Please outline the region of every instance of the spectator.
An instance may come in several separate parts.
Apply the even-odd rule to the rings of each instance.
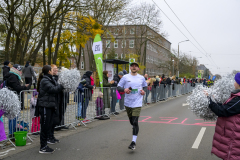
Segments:
[[[10,65],[11,65],[9,61],[5,60],[7,61],[4,61],[4,66],[2,67],[3,71],[3,79],[5,76],[6,75],[9,73],[10,69]]]
[[[95,87],[94,83],[92,83],[91,79],[93,78],[91,77],[93,73],[92,71],[88,71],[83,75],[82,79],[85,79],[86,81],[85,89],[86,88],[85,90],[84,88],[84,96],[85,102],[83,103],[82,110],[82,117],[84,120],[83,122],[85,123],[89,121],[89,120],[86,119],[86,114],[87,108],[89,104],[89,102],[92,97],[92,90],[96,88]]]
[[[145,93],[145,104],[147,104],[147,100],[150,90],[149,92],[150,83],[148,83],[148,87],[145,91],[146,95]],[[147,81],[148,79],[148,74],[145,74],[144,77],[147,83],[148,82],[150,81]]]
[[[5,81],[5,86],[6,86],[11,90],[16,92],[21,98],[21,102],[23,102],[24,99],[23,96],[24,95],[22,91],[22,93],[21,96],[20,95],[21,91],[26,90],[28,90],[30,86],[29,84],[24,85],[26,86],[21,86],[22,82],[21,76],[22,74],[22,67],[20,65],[16,64],[15,64],[5,76],[3,80]],[[14,132],[16,131],[16,122],[17,118],[12,119],[14,120],[9,120],[9,137],[12,137]],[[25,108],[24,107],[24,103],[22,103],[21,104],[21,109]]]
[[[63,91],[59,93],[58,97],[59,101],[59,107],[58,105],[59,110],[58,108],[59,113],[55,112],[55,119],[54,117],[55,122],[55,126],[58,125],[62,126],[57,128],[54,130],[68,129],[67,125],[66,127],[64,121],[64,116],[66,111],[67,105],[69,102],[69,94],[70,93],[66,92]],[[58,82],[58,69],[56,65],[53,64],[51,65],[53,73],[53,77],[56,82]],[[67,71],[68,69],[64,67],[63,68],[62,66],[61,71]]]
[[[96,114],[99,118],[100,115],[101,117],[105,114],[104,107],[103,98],[103,94],[104,93],[100,92],[99,91],[98,96],[95,103],[96,103]]]
[[[31,66],[29,61],[27,61],[25,67],[23,69],[23,74],[25,78],[25,84],[29,84],[31,89],[32,81],[32,77],[36,78],[35,73],[34,75],[34,71],[32,67],[33,66]]]
[[[86,87],[86,80],[84,79],[82,79],[81,82],[80,82],[78,87],[76,93],[74,100],[74,102],[77,102],[78,106],[78,108],[76,118],[77,119],[81,121],[85,119],[82,118],[82,108],[84,100],[84,95],[83,97],[84,89],[85,85]]]
[[[155,78],[151,78],[146,81],[148,85],[148,88],[149,92],[152,91],[153,86],[155,81],[157,80]],[[149,104],[147,101],[145,102],[148,104]],[[152,92],[150,93],[154,94]],[[153,98],[153,95],[152,96]],[[152,101],[152,98],[151,99]],[[146,98],[146,100],[147,100],[147,99]]]
[[[171,85],[171,79],[168,77],[167,76],[166,83],[169,85]]]
[[[40,116],[36,117],[35,114],[36,105],[37,103],[38,93],[39,92],[35,91],[33,92],[33,96],[30,101],[30,116],[32,120],[32,124],[31,131],[34,132],[32,133],[36,135],[40,133],[33,133],[36,132],[40,131]]]
[[[166,79],[167,78],[163,78],[160,84],[163,84],[164,85],[164,89],[165,88],[167,84]]]
[[[157,89],[159,86],[159,78],[157,75],[158,78],[156,78],[156,76],[153,77],[156,79],[153,83],[152,90],[152,101],[153,103],[157,101]]]
[[[53,78],[53,73],[52,69],[50,65],[45,65],[42,69],[42,73],[40,74],[38,83],[37,88],[38,93],[39,91],[38,105],[40,109],[41,122],[40,143],[41,145],[39,153],[52,153],[55,151],[47,146],[47,142],[54,142],[54,144],[57,140],[58,142],[60,141],[56,139],[52,140],[48,140],[50,133],[51,135],[51,131],[53,124],[53,115],[55,111],[57,111],[59,104],[57,97],[58,97],[59,93],[63,91],[63,86],[57,83],[56,82]]]
[[[103,88],[104,86],[103,91],[103,96],[104,108],[110,108],[110,99],[109,92],[109,88],[105,88],[108,87],[112,87],[110,86],[114,83],[113,79],[109,84],[108,79],[108,71],[103,71]]]
[[[32,82],[34,86],[34,89],[36,89],[37,79],[38,74],[36,73],[34,69],[33,69],[35,77],[34,75],[32,78]]]
[[[115,74],[113,79],[114,83],[110,86],[112,87],[111,90],[112,99],[111,104],[111,113],[113,113],[117,115],[120,114],[115,110],[116,104],[118,99],[117,98],[116,92],[117,88],[117,86],[121,78],[122,78],[124,74],[121,70],[118,74]],[[122,109],[124,109],[124,105],[123,104]]]
[[[123,70],[123,74],[125,75],[129,73],[125,70]]]

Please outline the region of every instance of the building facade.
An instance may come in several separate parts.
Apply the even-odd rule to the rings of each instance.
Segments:
[[[135,58],[135,62],[136,61],[147,68],[143,71],[151,76],[165,74],[169,71],[159,66],[164,63],[171,60],[171,43],[159,34],[149,27],[145,25],[121,25],[119,26],[109,26],[105,27],[105,32],[102,36],[103,50],[103,55],[104,59],[116,59],[127,60],[127,62],[129,58]],[[93,55],[91,51],[92,47],[92,42],[89,41],[81,51],[81,59],[79,68],[83,70],[91,70],[92,62],[94,62]]]

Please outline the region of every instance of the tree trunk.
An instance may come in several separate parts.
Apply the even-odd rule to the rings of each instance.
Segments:
[[[45,44],[45,39],[44,37],[43,44],[43,65],[46,65],[46,61],[45,52],[46,49]]]

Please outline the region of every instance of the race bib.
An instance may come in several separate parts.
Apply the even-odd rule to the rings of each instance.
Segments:
[[[131,94],[137,94],[138,93],[138,89],[132,89]]]

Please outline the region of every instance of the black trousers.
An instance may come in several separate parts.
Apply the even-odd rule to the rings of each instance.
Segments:
[[[29,78],[25,77],[25,84],[32,84],[32,78]]]
[[[46,146],[47,146],[47,140],[50,134],[51,134],[51,130],[53,125],[53,118],[54,108],[40,108],[40,113],[41,119],[40,121],[41,125],[40,140],[41,148],[42,148]]]

